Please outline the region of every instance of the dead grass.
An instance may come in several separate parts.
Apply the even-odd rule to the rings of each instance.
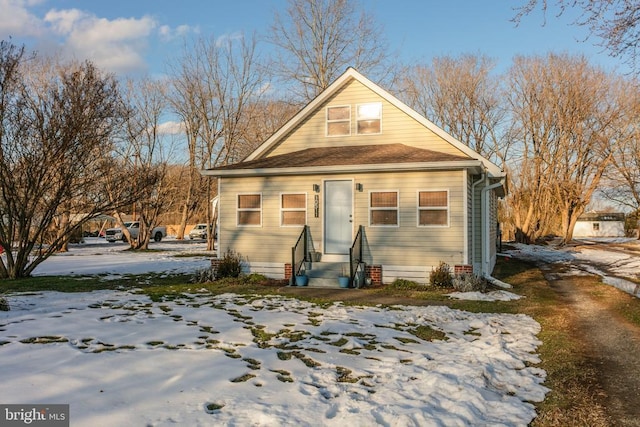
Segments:
[[[518,312],[530,315],[540,323],[542,330],[537,337],[544,343],[537,349],[542,361],[538,366],[546,371],[547,377],[544,385],[551,389],[543,402],[536,404],[538,416],[530,425],[535,426],[550,427],[563,426],[610,426],[603,404],[603,395],[597,379],[597,373],[586,356],[586,350],[577,328],[574,315],[571,310],[562,300],[560,295],[552,289],[540,270],[534,266],[514,260],[499,262],[493,275],[513,285],[516,293],[527,296],[518,302]],[[584,281],[593,279],[585,276]],[[584,286],[591,286],[592,282]]]

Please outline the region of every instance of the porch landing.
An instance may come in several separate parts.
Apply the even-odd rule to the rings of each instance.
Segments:
[[[306,269],[305,272],[308,278],[308,283],[307,287],[312,288],[325,288],[340,289],[338,281],[338,277],[343,274],[343,268],[345,274],[348,275],[349,268],[347,263],[345,268],[345,262],[313,262],[311,263],[307,263],[307,267],[310,264],[311,269]]]

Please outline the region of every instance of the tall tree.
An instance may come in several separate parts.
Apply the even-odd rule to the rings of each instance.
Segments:
[[[509,100],[512,113],[511,137],[521,142],[518,151],[519,158],[511,167],[517,178],[512,181],[510,202],[514,211],[515,226],[523,240],[539,237],[544,218],[550,210],[557,209],[560,214],[562,236],[565,243],[572,239],[574,223],[591,199],[611,158],[610,141],[612,130],[618,111],[611,103],[609,80],[604,72],[589,65],[584,57],[550,54],[545,57],[517,57],[509,75]],[[546,206],[540,203],[546,200],[550,201]]]
[[[139,220],[140,228],[137,239],[133,240],[124,226],[118,212],[115,213],[132,248],[146,250],[150,241],[152,229],[157,225],[160,214],[168,207],[170,198],[169,193],[177,189],[170,187],[167,175],[168,161],[173,153],[173,140],[160,133],[160,124],[166,108],[166,87],[163,81],[153,81],[148,78],[144,78],[137,82],[129,81],[127,87],[132,113],[126,124],[122,149],[123,157],[129,163],[133,160],[133,171],[130,182],[136,189],[138,196],[135,201],[134,220]]]
[[[173,71],[174,89],[171,98],[175,109],[185,121],[189,143],[189,153],[191,173],[191,183],[184,208],[181,229],[182,236],[188,217],[197,208],[196,197],[205,195],[206,204],[212,199],[215,183],[202,179],[199,170],[242,160],[247,144],[256,144],[246,140],[246,127],[250,125],[256,112],[250,105],[261,102],[269,86],[256,51],[257,39],[253,37],[216,39],[213,37],[197,40],[193,46],[185,47],[178,69]],[[213,233],[208,233],[209,240],[208,247],[213,250]],[[208,216],[209,222],[213,220],[211,211]]]
[[[416,65],[409,68],[401,80],[402,93],[409,105],[475,151],[497,163],[504,163],[507,150],[506,140],[499,132],[505,117],[505,110],[498,77],[493,76],[494,62],[485,56],[463,55],[459,57],[446,56],[434,58],[430,66],[424,65]]]
[[[367,75],[371,76],[380,82],[394,77],[394,67],[390,59],[381,27],[377,24],[371,14],[365,12],[366,7],[353,0],[289,0],[287,10],[284,16],[276,12],[268,40],[279,48],[276,60],[277,64],[273,68],[274,72],[285,81],[293,83],[292,90],[303,103],[310,101],[325,89],[350,66]]]
[[[619,78],[615,87],[615,97],[620,113],[619,120],[614,127],[614,134],[612,148],[612,168],[607,169],[604,176],[606,184],[602,192],[603,196],[618,205],[637,213],[640,209],[640,83],[637,78]]]
[[[0,278],[17,278],[29,276],[40,263],[65,244],[72,232],[103,212],[110,212],[129,202],[123,198],[111,200],[106,196],[101,185],[103,172],[116,176],[120,171],[104,169],[105,153],[110,154],[111,139],[126,117],[127,111],[123,106],[116,80],[111,76],[103,74],[90,63],[62,63],[49,59],[25,59],[23,50],[3,41],[0,45],[0,179],[0,209],[2,216],[0,223],[0,244],[5,250],[7,257],[0,259]],[[75,220],[71,222],[71,214],[84,213]]]

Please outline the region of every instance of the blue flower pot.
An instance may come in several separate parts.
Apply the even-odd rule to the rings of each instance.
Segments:
[[[340,288],[348,288],[349,286],[350,278],[346,276],[339,276],[338,279],[339,284]]]
[[[299,286],[307,286],[308,282],[308,276],[304,275],[297,275],[296,278],[296,285]]]

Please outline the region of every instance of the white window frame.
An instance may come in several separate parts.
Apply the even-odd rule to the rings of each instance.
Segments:
[[[351,105],[331,105],[326,107],[325,112],[325,137],[340,137],[351,136],[352,132],[352,127],[351,122],[352,116]],[[339,123],[341,122],[348,122],[349,126],[348,127],[348,133],[335,135],[329,135],[329,123]],[[347,108],[349,112],[349,115],[347,119],[329,120],[329,110],[333,108]]]
[[[368,213],[369,225],[370,227],[391,228],[396,228],[400,227],[400,191],[397,189],[380,189],[378,190],[370,190],[368,193]],[[396,207],[371,207],[371,195],[374,193],[396,193]],[[372,224],[372,211],[377,211],[386,210],[395,210],[396,212],[397,224]]]
[[[450,228],[450,214],[451,210],[450,205],[450,193],[449,189],[441,189],[421,189],[417,190],[416,195],[416,221],[417,227],[422,228]],[[420,207],[420,193],[427,192],[431,193],[438,192],[446,192],[447,198],[447,202],[446,207]],[[440,211],[446,209],[446,215],[447,219],[446,224],[420,224],[420,212],[424,210],[435,210]]]
[[[378,135],[382,134],[382,125],[383,107],[382,102],[370,102],[364,103],[356,104],[356,118],[355,122],[356,134],[365,136],[372,135]],[[362,133],[358,132],[359,127],[358,124],[361,120],[368,120],[364,118],[361,119],[358,114],[359,112],[359,107],[368,105],[379,105],[379,115],[378,119],[380,123],[380,128],[379,132],[373,133]]]
[[[280,210],[279,216],[280,220],[280,227],[295,227],[299,228],[307,224],[308,216],[308,212],[307,208],[308,204],[308,192],[281,192],[279,196]],[[284,208],[282,205],[282,197],[285,195],[304,195],[305,201],[303,208]],[[304,210],[305,216],[304,224],[283,224],[283,212],[300,212]]]
[[[262,227],[263,219],[263,194],[260,192],[257,193],[253,192],[247,192],[243,193],[236,193],[236,227]],[[239,212],[256,212],[257,210],[260,214],[260,224],[240,224],[239,219]],[[260,208],[239,208],[239,202],[240,196],[260,196]]]

